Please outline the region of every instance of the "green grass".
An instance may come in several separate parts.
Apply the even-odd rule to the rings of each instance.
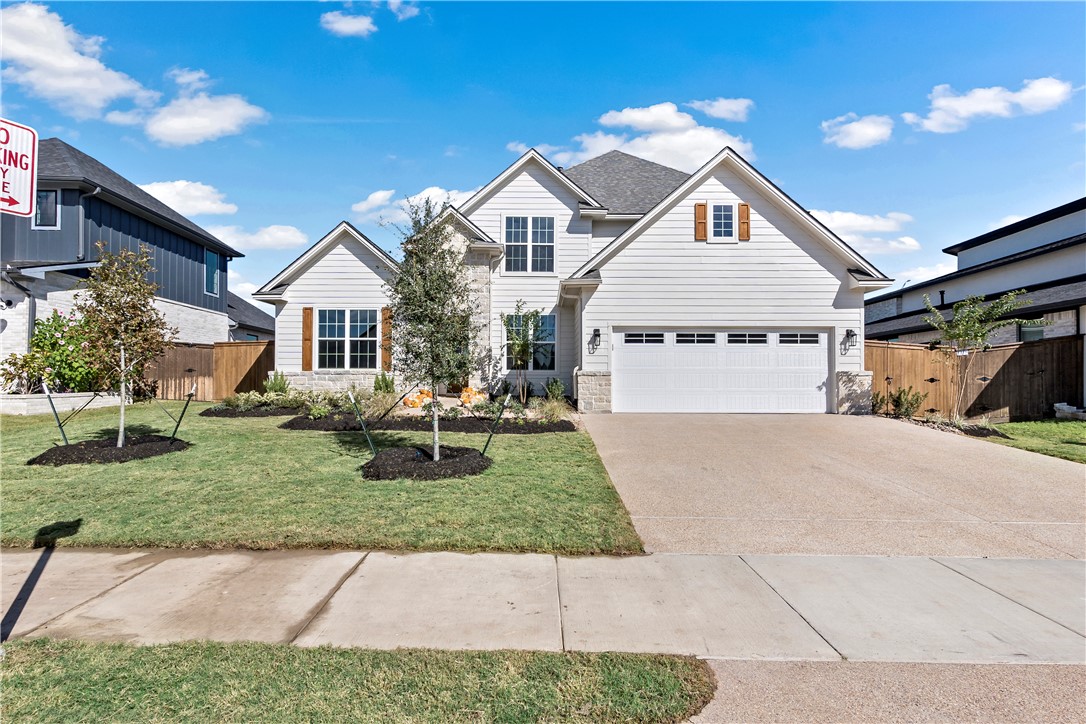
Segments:
[[[986,439],[1002,444],[1080,463],[1086,463],[1086,421],[1064,420],[1042,420],[1044,421],[1003,423],[994,426],[1008,438],[991,437]]]
[[[283,418],[205,418],[195,414],[208,405],[192,405],[178,435],[193,444],[187,450],[145,460],[109,465],[25,466],[26,461],[61,440],[51,416],[0,417],[0,470],[3,482],[3,546],[29,546],[39,526],[82,518],[80,531],[59,545],[102,546],[141,546],[268,549],[314,547],[403,550],[526,551],[571,554],[618,554],[642,552],[642,545],[592,443],[584,432],[496,436],[487,453],[495,462],[483,475],[438,482],[364,481],[359,467],[371,457],[362,434],[278,430]],[[66,429],[72,442],[115,433],[116,409],[82,412]],[[129,433],[171,430],[172,422],[155,403],[144,403],[129,409]],[[378,446],[426,443],[427,433],[387,433],[375,435]],[[482,446],[484,435],[443,434],[442,444]],[[175,415],[181,403],[167,404]]]
[[[425,650],[380,651],[324,648],[306,649],[285,645],[255,644],[182,643],[146,647],[40,639],[7,643],[2,676],[5,721],[61,722],[80,721],[125,722],[214,721],[308,722],[329,721],[400,722],[678,722],[699,711],[712,696],[715,682],[706,664],[691,658],[656,655],[516,652],[445,652]]]

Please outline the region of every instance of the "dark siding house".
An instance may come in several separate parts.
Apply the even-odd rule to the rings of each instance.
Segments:
[[[227,309],[227,268],[230,260],[242,255],[102,163],[57,138],[39,142],[37,209],[34,219],[3,215],[0,219],[0,342],[4,354],[25,351],[35,320],[47,317],[54,309],[64,311],[72,307],[77,286],[97,261],[97,242],[104,242],[108,251],[135,250],[142,244],[151,248],[158,290],[156,303],[172,326],[179,328],[179,342],[204,343],[228,341],[230,324]]]
[[[227,292],[227,306],[230,323],[230,341],[267,341],[274,340],[275,334],[275,321],[271,314],[263,311],[232,292]]]

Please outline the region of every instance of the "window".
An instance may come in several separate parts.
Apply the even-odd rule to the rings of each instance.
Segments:
[[[767,344],[767,333],[728,333],[727,338],[727,343],[731,345],[734,344],[745,344],[749,345],[754,344]]]
[[[251,333],[246,333],[246,340],[249,341],[259,341],[259,335]]]
[[[58,208],[58,190],[37,190],[36,195],[35,213],[32,226],[36,229],[60,229],[60,220]]]
[[[781,333],[779,336],[779,343],[782,345],[816,345],[820,342],[818,333]]]
[[[1038,320],[1033,324],[1025,324],[1019,325],[1019,342],[1029,342],[1042,340],[1044,337],[1044,331],[1043,320]]]
[[[732,205],[728,204],[721,205],[713,205],[712,226],[712,238],[717,239],[727,239],[729,240],[734,238],[734,210]]]
[[[376,369],[378,353],[378,333],[377,310],[325,310],[318,310],[317,351],[317,367],[323,369]]]
[[[219,292],[219,263],[220,255],[216,252],[209,249],[205,248],[205,257],[204,261],[205,269],[205,293],[214,296],[218,296]]]
[[[510,272],[530,272],[550,273],[554,272],[554,217],[545,217],[510,216],[505,218],[505,271]]]
[[[537,338],[532,347],[531,359],[527,368],[534,371],[546,371],[555,369],[556,353],[556,315],[550,315],[541,315]],[[513,332],[519,332],[521,328],[521,315],[509,315],[506,322]],[[508,370],[517,369],[507,345],[506,366]]]
[[[664,333],[624,333],[624,342],[627,344],[664,344]]]
[[[716,344],[716,333],[676,333],[676,344]]]

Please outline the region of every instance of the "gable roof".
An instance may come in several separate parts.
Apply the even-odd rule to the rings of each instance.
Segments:
[[[594,197],[613,214],[644,214],[689,177],[687,173],[613,149],[602,155],[561,171]]]
[[[269,314],[251,304],[232,292],[228,290],[227,295],[227,311],[229,318],[239,326],[267,332],[274,333],[274,318]]]
[[[803,227],[849,264],[856,266],[852,271],[860,271],[872,277],[875,282],[892,282],[886,276],[753,167],[730,147],[725,147],[708,162],[662,199],[648,212],[572,274],[569,279],[581,278],[605,264],[642,232],[658,219],[674,204],[710,176],[715,169],[722,164],[726,165],[787,212]]]
[[[251,295],[256,299],[266,298],[273,299],[280,296],[294,279],[312,263],[320,258],[339,242],[341,235],[345,232],[393,268],[398,268],[398,262],[387,252],[378,246],[346,220],[342,221],[327,234],[255,292]]]
[[[527,151],[516,161],[459,207],[459,211],[465,216],[469,214],[478,206],[494,191],[529,164],[534,162],[540,165],[584,203],[593,207],[601,207],[600,203],[574,181],[560,171],[536,150],[532,148]]]
[[[38,147],[38,181],[75,182],[101,188],[112,196],[158,218],[166,221],[192,236],[199,242],[228,256],[237,258],[245,256],[230,247],[182,215],[99,161],[57,138],[48,138],[40,141]]]
[[[456,208],[450,205],[445,208],[435,221],[437,223],[442,223],[447,217],[451,217],[462,225],[473,237],[470,241],[475,244],[492,245],[501,248],[499,244]]]

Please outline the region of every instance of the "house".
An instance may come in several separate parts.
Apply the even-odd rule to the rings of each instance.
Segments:
[[[36,213],[33,218],[0,215],[0,345],[3,355],[26,352],[36,319],[48,317],[53,310],[68,311],[74,305],[75,288],[96,264],[96,243],[101,239],[112,253],[146,244],[152,251],[157,289],[156,304],[170,325],[179,329],[177,340],[184,343],[210,343],[228,340],[230,323],[227,311],[227,268],[230,260],[242,255],[94,158],[54,137],[39,142]]]
[[[477,373],[475,383],[510,376],[502,314],[511,314],[518,299],[543,312],[543,331],[526,374],[538,391],[548,378],[560,378],[584,412],[859,412],[869,410],[870,377],[863,365],[863,294],[892,282],[732,150],[727,147],[691,175],[616,150],[563,171],[531,149],[459,207],[446,209],[439,220],[450,225],[465,249],[465,266],[476,287],[482,346],[491,352],[491,364]],[[276,306],[277,367],[301,387],[365,384],[389,361],[380,348],[387,329],[385,284],[397,262],[344,221],[253,295]]]
[[[227,309],[229,320],[229,341],[274,341],[275,329],[275,321],[271,315],[248,302],[232,292],[227,291]]]
[[[1017,311],[1015,317],[1043,320],[1044,324],[1008,326],[996,331],[990,341],[993,345],[1086,334],[1086,201],[1085,197],[945,248],[944,252],[957,258],[957,271],[870,298],[865,301],[866,336],[871,339],[923,343],[936,339],[938,335],[923,319],[927,314],[925,296],[940,310],[951,310],[954,303],[974,294],[994,299],[1009,291],[1025,289],[1031,304]]]

